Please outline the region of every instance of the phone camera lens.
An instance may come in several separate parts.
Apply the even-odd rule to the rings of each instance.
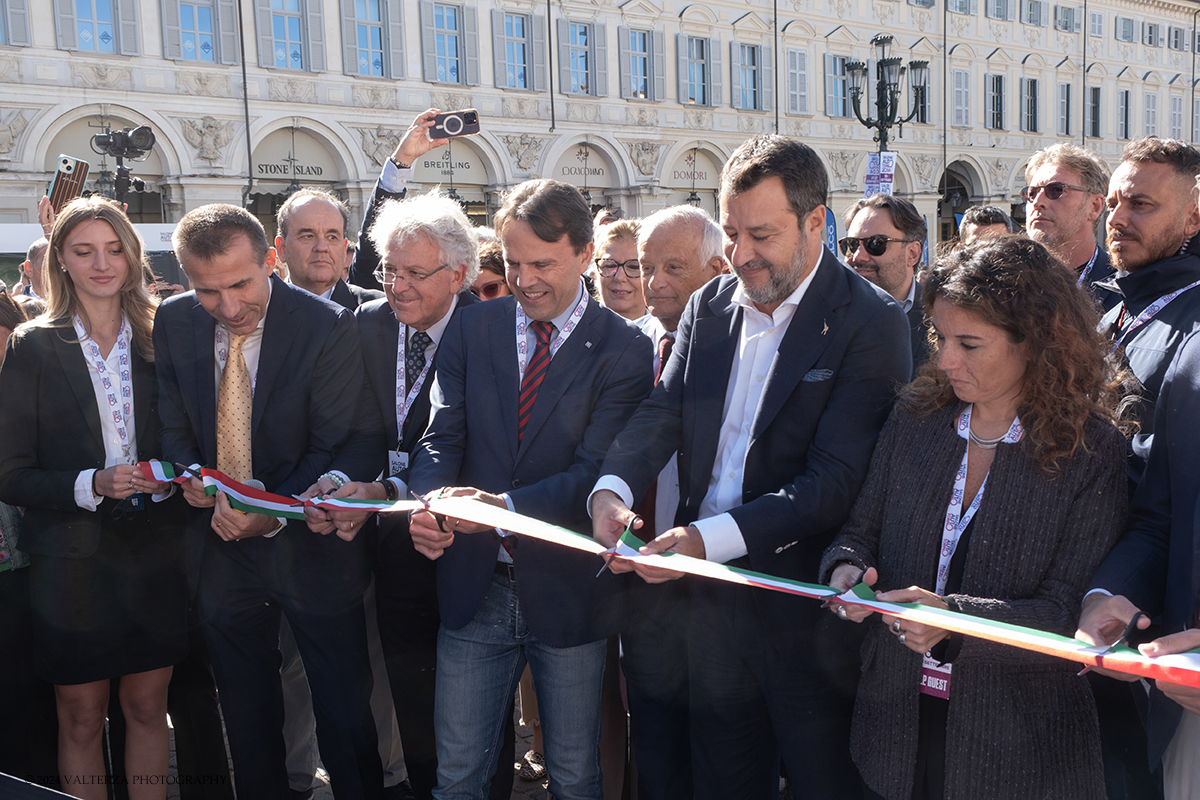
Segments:
[[[477,120],[477,114],[473,113],[465,113],[465,119],[468,124],[474,124]]]

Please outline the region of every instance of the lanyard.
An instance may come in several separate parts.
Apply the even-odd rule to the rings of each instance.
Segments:
[[[403,437],[403,426],[408,413],[426,378],[432,362],[432,358],[427,358],[420,374],[413,382],[411,390],[405,396],[406,376],[406,332],[407,326],[401,325],[399,331],[397,351],[396,406],[397,422],[397,452],[399,454]]]
[[[964,513],[961,508],[965,498],[965,487],[968,468],[970,420],[973,406],[969,405],[960,416],[957,423],[957,432],[960,437],[969,441],[955,478],[954,487],[945,519],[936,580],[935,593],[939,595],[944,594],[950,563],[960,538],[980,506],[987,480],[986,475],[969,508]],[[1019,442],[1024,432],[1019,419],[1015,419],[1003,439],[1003,443],[1012,444]]]
[[[518,358],[519,378],[523,379],[530,354],[528,348],[526,333],[529,322],[521,305],[517,302],[516,309],[516,341]],[[588,297],[587,291],[583,291],[569,319],[564,325],[551,345],[550,352],[551,359],[555,355],[577,326],[586,309]]]
[[[1083,287],[1099,255],[1099,247],[1097,246],[1090,259],[1082,270],[1077,282],[1077,286]]]
[[[216,342],[219,365],[223,375],[227,364],[228,354],[228,349],[227,334],[223,326],[217,324],[216,329]],[[252,396],[256,387],[257,375],[257,364],[255,370],[250,376]],[[243,361],[244,359],[244,349],[245,343],[243,343]]]
[[[81,319],[77,314],[74,319],[74,327],[85,354],[91,360],[105,393],[109,409],[121,446],[124,463],[133,463],[129,426],[133,416],[132,407],[132,386],[128,321],[123,317],[115,345],[118,357],[118,387],[114,390],[107,363],[98,346],[86,333]]]
[[[1199,279],[1167,295],[1161,297],[1141,312],[1130,324],[1126,330],[1115,337],[1112,347],[1114,353],[1131,335],[1135,331],[1147,323],[1177,297],[1200,284]],[[1122,314],[1124,311],[1124,306],[1122,306]]]

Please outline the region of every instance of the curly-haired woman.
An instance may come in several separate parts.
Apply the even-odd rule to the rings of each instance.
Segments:
[[[1066,269],[1039,244],[1019,236],[1000,236],[950,253],[933,268],[922,289],[936,355],[904,391],[878,443],[864,488],[846,525],[824,556],[821,573],[835,588],[847,589],[861,576],[891,602],[914,602],[1068,635],[1073,633],[1085,585],[1122,529],[1127,511],[1123,437],[1118,428],[1117,381],[1109,369],[1091,301]],[[872,798],[1092,798],[1105,796],[1096,713],[1087,683],[1069,662],[885,616],[870,629],[863,646],[863,671],[853,719],[852,752]],[[835,604],[837,615],[862,622],[870,613]]]

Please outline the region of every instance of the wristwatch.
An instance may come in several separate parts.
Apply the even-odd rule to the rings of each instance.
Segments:
[[[399,490],[395,483],[386,479],[379,482],[383,486],[385,494],[385,499],[391,502],[399,501]]]
[[[410,169],[411,165],[399,161],[394,157],[388,159],[399,169]]]

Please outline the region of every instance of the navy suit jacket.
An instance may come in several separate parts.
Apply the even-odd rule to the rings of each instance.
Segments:
[[[928,339],[928,331],[925,321],[925,312],[921,301],[922,293],[922,286],[917,280],[913,300],[913,305],[906,314],[910,329],[912,356],[912,372],[914,376],[930,357],[930,349]]]
[[[749,554],[730,563],[768,574],[815,582],[822,553],[845,519],[864,480],[875,441],[890,410],[897,386],[909,380],[912,360],[908,322],[897,303],[822,249],[823,257],[774,358],[753,423],[743,476],[743,504],[729,510],[744,537]],[[674,451],[679,450],[680,500],[676,525],[695,522],[713,474],[725,401],[744,313],[731,299],[738,284],[733,276],[719,276],[693,295],[682,316],[670,362],[657,387],[613,444],[601,472],[624,478],[635,498],[642,495]],[[825,624],[828,613],[778,593],[754,591],[752,602],[776,646],[787,655],[819,653],[825,663],[855,661],[857,644],[844,645],[845,633]],[[719,590],[707,583],[696,583],[693,590],[711,598]],[[834,653],[823,648],[833,636]]]
[[[1180,346],[1162,384],[1155,412],[1155,434],[1143,478],[1134,494],[1130,528],[1104,560],[1091,585],[1124,596],[1152,617],[1161,636],[1196,627],[1197,598],[1200,594],[1200,509],[1200,427],[1195,423],[1200,411],[1200,332],[1189,334]],[[1183,708],[1154,688],[1150,693],[1147,724],[1150,765],[1157,765],[1176,730]]]
[[[80,470],[105,468],[105,453],[96,398],[85,358],[72,328],[31,328],[22,335],[10,337],[0,380],[0,501],[26,508],[19,541],[20,550],[39,555],[80,558],[92,555],[99,545],[102,514],[107,513],[114,501],[106,500],[95,513],[79,509],[74,498],[74,484]],[[158,387],[153,366],[142,357],[135,344],[132,348],[131,363],[137,448],[140,461],[157,457],[159,443]]]
[[[419,494],[447,486],[469,486],[493,493],[507,493],[516,511],[578,532],[591,533],[585,502],[599,474],[599,467],[612,440],[653,386],[651,342],[632,325],[590,298],[580,323],[551,361],[520,444],[516,433],[519,382],[515,332],[515,298],[507,297],[467,307],[451,319],[439,348],[429,427],[418,445],[410,474],[410,487]],[[521,536],[514,560],[518,595],[531,632],[549,646],[566,647],[594,641],[618,633],[623,621],[623,576],[596,573],[602,562],[596,556]],[[499,549],[496,537],[486,534],[457,535],[438,563],[439,608],[444,626],[458,630],[473,619],[490,584]]]
[[[350,312],[272,276],[273,290],[266,316],[252,409],[252,453],[254,477],[264,483],[267,491],[287,496],[305,492],[329,467],[354,430],[364,375],[357,330]],[[162,448],[165,460],[186,464],[217,465],[215,321],[198,302],[193,291],[170,299],[161,306],[155,320],[154,341],[161,396]],[[363,544],[312,533],[302,520],[293,520],[274,539],[262,541],[262,551],[288,568],[294,587],[327,603],[355,602],[366,589],[367,571]],[[187,544],[189,579],[195,587],[205,547],[238,547],[240,542],[223,542],[209,527],[211,512],[194,513]],[[382,452],[362,457],[372,461],[353,467],[356,474],[379,474]]]

